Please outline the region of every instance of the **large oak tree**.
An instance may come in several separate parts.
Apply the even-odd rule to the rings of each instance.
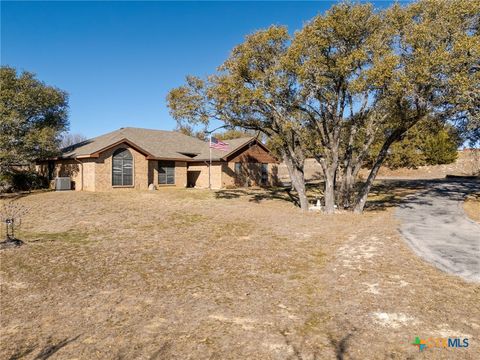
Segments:
[[[291,39],[284,27],[274,27],[254,33],[232,51],[231,55],[215,74],[204,80],[188,76],[186,86],[172,90],[168,98],[172,114],[178,121],[207,124],[213,118],[234,126],[263,131],[281,155],[289,170],[293,185],[298,192],[303,210],[307,208],[303,172],[305,156],[314,156],[323,168],[325,212],[334,213],[335,203],[358,212],[363,211],[370,188],[392,145],[402,140],[411,128],[421,122],[440,122],[454,127],[461,133],[473,140],[478,136],[480,93],[480,41],[478,32],[480,1],[423,0],[406,6],[395,5],[383,11],[375,11],[370,4],[341,3],[313,19]],[[356,187],[358,172],[368,162],[372,166],[367,180]]]
[[[301,103],[301,99],[295,74],[285,70],[282,61],[288,49],[290,38],[286,28],[274,26],[267,29],[259,31],[246,37],[245,42],[234,48],[230,56],[219,68],[218,72],[204,80],[189,75],[186,85],[170,91],[167,99],[172,114],[180,123],[185,120],[191,124],[208,124],[212,119],[219,120],[232,127],[261,131],[276,144],[278,152],[287,166],[294,187],[298,194],[300,206],[305,210],[309,208],[305,189],[304,170],[305,155],[301,138],[304,131],[298,109]]]
[[[366,83],[373,83],[378,90],[378,105],[375,109],[387,115],[384,121],[378,123],[378,129],[384,140],[373,164],[367,180],[357,194],[354,209],[355,213],[363,211],[373,181],[386,158],[392,145],[403,138],[407,131],[421,121],[440,120],[458,128],[471,136],[478,130],[480,111],[480,36],[479,32],[480,12],[480,2],[465,0],[454,1],[440,0],[424,0],[402,7],[397,4],[386,10],[384,14],[384,24],[389,33],[389,51],[378,59],[379,65],[374,65],[371,73],[366,79]],[[381,76],[374,70],[378,67],[385,75]]]

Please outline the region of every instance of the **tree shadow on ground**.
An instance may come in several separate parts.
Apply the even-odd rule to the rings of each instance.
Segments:
[[[231,189],[219,190],[215,192],[215,197],[218,199],[232,199],[247,198],[251,202],[259,202],[263,200],[280,200],[290,202],[298,206],[298,197],[294,194],[290,188],[284,187],[279,188],[247,188]]]
[[[338,360],[343,360],[347,352],[348,347],[349,345],[349,341],[353,335],[353,332],[351,332],[339,339],[335,339],[332,337],[330,337],[330,343],[335,350],[336,358]]]
[[[272,187],[268,188],[252,187],[247,188],[225,189],[219,190],[215,192],[215,197],[218,199],[233,199],[246,198],[248,201],[258,203],[264,200],[279,200],[291,203],[298,207],[300,206],[298,196],[295,190],[288,186],[281,187]],[[316,199],[321,197],[321,192],[318,185],[311,184],[307,184],[307,196],[310,203],[313,203]]]
[[[0,200],[8,200],[12,201],[20,199],[27,196],[32,196],[54,191],[55,190],[49,189],[38,189],[40,190],[24,191],[8,193],[0,193]]]
[[[167,342],[165,342],[162,346],[149,357],[149,360],[153,360],[162,359],[168,358],[169,352],[172,346],[171,343]]]
[[[315,360],[323,358],[321,356],[322,352],[320,348],[312,345],[312,344],[307,345],[308,342],[306,337],[304,337],[299,341],[293,341],[289,331],[285,330],[281,330],[280,333],[282,336],[287,347],[291,350],[292,354],[289,358],[298,360],[311,359]],[[343,360],[348,351],[349,343],[356,330],[354,327],[351,331],[347,331],[346,335],[342,336],[338,339],[331,335],[328,336],[329,341],[334,351],[337,360]]]
[[[34,359],[35,360],[44,360],[49,358],[52,356],[61,349],[71,343],[78,339],[81,335],[77,335],[76,337],[70,339],[66,338],[56,343],[50,343],[46,345]]]
[[[9,360],[16,360],[24,358],[28,355],[32,353],[36,348],[36,345],[30,345],[22,349],[18,350],[12,355],[9,358]]]
[[[463,200],[464,196],[477,191],[480,187],[480,181],[473,179],[465,179],[460,179],[409,180],[379,180],[374,183],[365,207],[365,211],[383,211],[389,208],[398,206],[409,207],[412,203],[429,205],[431,201],[420,195],[433,195],[447,197],[453,200]],[[298,207],[299,203],[298,197],[295,191],[290,186],[262,188],[256,187],[229,189],[223,189],[215,192],[216,199],[231,199],[246,198],[248,201],[258,203],[264,200],[279,200],[291,203]],[[310,183],[306,185],[307,191],[307,196],[310,204],[315,204],[318,200],[323,201],[322,183]],[[419,193],[419,196],[408,196]]]
[[[365,207],[365,211],[382,211],[392,207],[402,207],[411,208],[413,204],[432,205],[431,201],[428,200],[428,196],[445,197],[452,200],[461,201],[469,194],[479,190],[480,184],[479,180],[463,179],[437,179],[433,180],[380,180],[374,184]]]
[[[431,185],[431,181],[413,180],[380,180],[375,182],[369,194],[369,197],[365,206],[365,211],[383,211],[389,208],[398,206],[404,202],[405,202],[405,197],[411,194],[426,190]]]
[[[280,330],[280,334],[281,334],[284,340],[285,344],[292,352],[292,356],[288,356],[287,359],[303,360],[307,358],[310,358],[314,360],[320,359],[319,354],[320,350],[318,348],[314,348],[312,354],[307,354],[304,348],[305,344],[305,338],[303,338],[300,345],[296,344],[295,342],[290,339],[288,330]]]
[[[59,350],[63,348],[69,344],[77,340],[81,335],[77,335],[76,337],[72,338],[66,338],[58,342],[54,343],[49,338],[48,342],[33,359],[36,360],[45,360],[49,358],[59,351]],[[9,357],[9,360],[15,360],[24,358],[29,355],[33,353],[38,346],[36,345],[28,345],[27,347],[17,350],[14,354]]]

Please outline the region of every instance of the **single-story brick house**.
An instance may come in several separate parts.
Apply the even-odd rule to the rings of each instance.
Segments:
[[[57,177],[70,177],[75,190],[102,191],[124,188],[147,189],[151,183],[158,188],[165,186],[208,188],[209,182],[209,168],[210,150],[208,142],[176,132],[127,127],[111,132],[64,149],[62,155],[56,158],[38,161],[37,170],[51,180]],[[210,179],[211,187],[216,189],[240,186],[271,185],[276,183],[277,161],[255,136],[224,141],[229,144],[228,151],[212,150],[212,165],[210,169]]]

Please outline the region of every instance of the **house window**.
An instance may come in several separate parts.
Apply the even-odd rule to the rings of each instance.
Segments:
[[[163,184],[167,185],[175,184],[175,162],[171,161],[160,161],[159,163],[158,178],[158,182],[161,186]]]
[[[234,169],[236,174],[239,175],[241,172],[241,164],[240,162],[236,162],[235,164],[235,168]]]
[[[268,183],[268,164],[266,163],[262,163],[261,166],[261,184],[263,185],[267,185]]]
[[[112,186],[133,186],[133,157],[129,150],[125,149],[119,149],[114,152],[113,156],[112,167]]]

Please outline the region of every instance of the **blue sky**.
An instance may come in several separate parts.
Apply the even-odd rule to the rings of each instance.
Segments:
[[[329,8],[333,2],[87,2],[9,2],[1,1],[1,64],[36,73],[38,79],[67,91],[70,95],[70,131],[91,137],[125,126],[131,126],[170,130],[175,127],[175,122],[168,113],[165,98],[169,90],[182,84],[186,74],[203,76],[213,72],[226,58],[233,47],[241,42],[245,35],[273,24],[286,25],[292,33],[301,27],[304,22]],[[376,6],[385,6],[389,2],[379,2]]]

